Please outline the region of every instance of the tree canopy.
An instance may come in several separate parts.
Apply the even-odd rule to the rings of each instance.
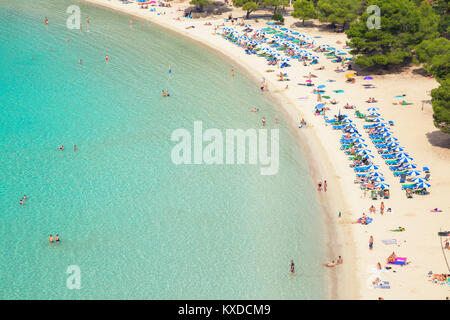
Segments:
[[[423,40],[435,38],[437,35],[437,25],[438,17],[432,9],[427,1],[423,1],[419,8],[414,1],[408,0],[370,0],[366,5],[377,5],[380,9],[380,28],[369,28],[366,23],[370,16],[367,12],[363,13],[358,21],[351,24],[350,28],[347,32],[347,35],[350,40],[349,45],[353,48],[352,53],[356,56],[355,63],[363,67],[386,66],[402,64],[412,57],[411,50]]]
[[[251,13],[259,9],[259,7],[263,1],[264,0],[234,0],[233,2],[233,6],[238,7],[242,7],[242,9],[246,11],[246,18],[249,19]]]
[[[439,81],[445,80],[450,73],[450,41],[444,38],[439,38],[431,40],[426,40],[424,41],[416,47],[415,51],[418,62],[424,63],[424,68],[430,73]]]
[[[296,0],[293,5],[294,9],[294,10],[291,14],[293,17],[301,19],[304,26],[306,20],[312,19],[316,17],[316,10],[315,10],[313,2],[308,0]]]
[[[345,29],[346,24],[351,22],[355,20],[358,16],[361,4],[361,0],[319,0],[317,4],[317,9],[318,17],[321,22],[328,22],[336,24],[342,24]]]
[[[215,1],[212,0],[191,0],[190,3],[191,5],[195,5],[198,11],[203,11],[204,6],[210,5],[211,4]]]

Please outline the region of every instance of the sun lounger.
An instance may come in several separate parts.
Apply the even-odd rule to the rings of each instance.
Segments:
[[[383,244],[387,245],[391,245],[393,244],[398,246],[397,240],[395,239],[389,239],[387,240],[382,240]]]
[[[404,184],[403,186],[402,184],[402,188],[403,190],[412,189],[415,187],[415,184]]]

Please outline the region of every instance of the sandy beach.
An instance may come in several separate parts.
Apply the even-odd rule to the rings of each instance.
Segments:
[[[214,31],[214,27],[224,24],[231,27],[231,23],[224,21],[232,11],[234,17],[245,17],[244,11],[234,8],[221,16],[212,16],[202,19],[186,19],[182,17],[184,9],[191,6],[187,2],[172,1],[170,7],[156,7],[155,13],[142,9],[135,3],[122,4],[119,0],[82,0],[90,3],[145,19],[189,38],[218,52],[236,63],[235,78],[242,71],[249,73],[258,83],[265,77],[270,92],[262,92],[272,96],[296,133],[300,144],[308,155],[312,176],[315,181],[328,180],[328,192],[321,192],[320,197],[326,212],[323,221],[327,228],[329,260],[336,260],[338,254],[344,258],[344,264],[328,270],[330,274],[329,299],[340,299],[443,299],[450,295],[450,286],[433,283],[428,278],[428,272],[439,273],[449,273],[444,254],[450,261],[450,250],[442,250],[438,232],[450,229],[449,222],[450,203],[445,195],[450,193],[450,137],[438,131],[433,124],[430,91],[438,85],[436,81],[418,74],[411,68],[401,73],[380,76],[374,75],[370,83],[376,87],[368,90],[363,87],[363,76],[356,76],[356,84],[346,83],[345,73],[335,73],[336,65],[321,56],[318,65],[304,67],[300,62],[292,61],[292,66],[285,69],[267,65],[266,60],[255,55],[247,55],[242,48],[226,40]],[[313,110],[317,100],[310,87],[298,85],[310,71],[317,76],[315,83],[324,83],[329,78],[337,81],[327,84],[327,91],[342,89],[344,93],[330,93],[331,98],[338,100],[337,105],[327,104],[330,109],[327,113],[329,117],[340,112],[349,116],[361,130],[365,120],[356,119],[354,111],[342,108],[347,102],[363,112],[373,105],[364,102],[371,96],[379,100],[376,104],[384,120],[394,122],[392,129],[394,135],[410,154],[420,169],[424,166],[431,168],[430,194],[407,199],[399,181],[392,174],[369,140],[367,133],[363,134],[375,159],[390,186],[391,198],[384,201],[385,208],[391,208],[391,212],[379,213],[380,200],[373,201],[354,183],[355,174],[340,146],[339,142],[342,132],[325,125],[323,117],[315,116]],[[295,30],[317,38],[317,43],[326,43],[341,49],[347,41],[344,33],[325,32],[314,26],[305,28],[295,26]],[[396,266],[379,274],[376,270],[377,263],[386,264],[386,258],[394,251],[399,257],[406,257],[410,263],[405,266]],[[390,289],[374,289],[370,283],[377,277],[390,282]],[[255,29],[267,27],[268,20],[259,18],[257,23],[253,18],[245,21]],[[370,225],[351,224],[363,214],[367,214],[374,219]],[[401,100],[395,96],[403,94],[411,105],[401,106],[392,104]],[[276,75],[281,71],[287,72],[290,82],[279,82]],[[386,245],[380,240],[395,239],[398,245]],[[290,27],[296,20],[286,16],[285,27]],[[301,118],[305,119],[308,125],[299,130],[298,125]],[[374,249],[369,251],[369,236],[374,237]],[[399,226],[405,227],[405,232],[389,232]],[[369,214],[369,207],[373,204],[377,210],[375,214]],[[432,208],[440,208],[444,212],[430,213]],[[317,261],[317,268],[323,268],[324,261]],[[319,66],[324,66],[326,70],[314,70]],[[340,210],[343,217],[337,217]],[[212,25],[204,25],[207,20]],[[267,73],[272,68],[275,72]]]

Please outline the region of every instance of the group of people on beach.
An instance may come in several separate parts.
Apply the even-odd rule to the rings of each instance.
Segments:
[[[323,185],[322,184],[322,181],[319,181],[317,185],[318,186],[318,190],[319,192],[322,191],[322,187],[323,186],[323,191],[326,192],[327,190],[327,182],[328,181],[324,180]]]
[[[338,257],[336,263],[333,259],[333,261],[329,263],[323,263],[322,265],[326,267],[334,267],[338,265],[343,264],[343,258],[340,256]]]

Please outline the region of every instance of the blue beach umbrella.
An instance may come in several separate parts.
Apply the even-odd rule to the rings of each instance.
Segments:
[[[400,158],[409,157],[409,154],[404,152],[400,152],[402,153],[397,153],[396,156]]]
[[[425,182],[427,181],[423,178],[415,178],[411,180],[411,181],[415,183],[420,183]]]
[[[369,114],[371,116],[378,117],[382,115],[379,113],[374,112]]]
[[[389,137],[389,138],[385,140],[388,142],[394,142],[398,141],[398,139],[394,137]]]
[[[427,188],[431,186],[430,184],[423,182],[419,183],[417,183],[416,186],[418,188]]]
[[[357,148],[363,148],[367,147],[367,144],[361,143],[357,144],[354,146]]]
[[[375,184],[375,187],[383,189],[389,188],[390,187],[389,184],[383,183],[378,183],[380,184]]]
[[[413,164],[409,164],[402,167],[404,169],[416,169],[417,167],[417,165]]]
[[[370,170],[378,170],[379,168],[379,166],[377,165],[369,165],[368,168]],[[376,172],[378,175],[374,175],[377,176],[382,176],[382,174],[379,174]]]
[[[317,109],[322,108],[326,105],[323,103],[319,103],[321,104],[317,104],[315,108]]]
[[[370,159],[368,158],[373,159],[374,157],[374,156],[369,154],[365,154],[367,155],[363,155],[362,158],[365,159]]]
[[[399,162],[402,163],[408,163],[412,161],[414,159],[411,157],[404,157],[400,159]]]
[[[352,133],[350,136],[354,138],[357,137],[362,137],[362,135],[356,132],[357,133]]]
[[[365,79],[363,80],[373,80],[373,77],[369,76],[367,76],[363,78]]]
[[[353,122],[351,119],[347,118],[342,121],[344,123],[349,123]]]
[[[372,151],[365,149],[359,149],[361,150],[357,150],[356,153],[359,154],[367,154]]]
[[[389,147],[396,147],[400,144],[396,142],[392,142],[386,145]]]
[[[350,129],[346,129],[345,131],[350,133],[357,132],[357,130],[353,128],[348,128]]]
[[[376,107],[370,107],[372,108],[368,108],[367,111],[372,112],[378,111],[380,109]]]
[[[371,178],[371,180],[377,182],[382,182],[386,180],[382,177],[380,176],[379,176],[377,177]]]
[[[381,173],[377,172],[373,172],[369,173],[369,176],[376,177],[382,177],[383,175]]]
[[[351,141],[354,143],[358,143],[366,141],[362,138],[356,138]]]
[[[402,147],[396,147],[391,150],[395,152],[400,152],[404,150],[406,148]]]
[[[420,171],[409,171],[408,170],[407,175],[410,176],[416,177],[421,175]]]
[[[323,85],[320,85],[316,88],[322,89],[320,88],[324,88],[327,86]]]

